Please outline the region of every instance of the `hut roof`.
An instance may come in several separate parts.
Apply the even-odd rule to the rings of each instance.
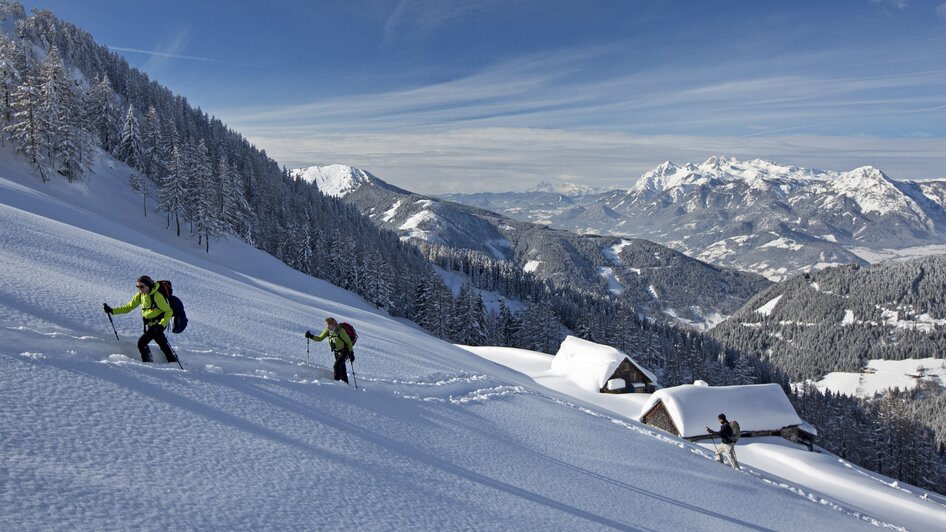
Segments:
[[[656,376],[638,364],[628,355],[612,347],[584,340],[571,336],[567,336],[551,363],[551,371],[566,377],[574,383],[584,389],[595,392],[600,391],[624,359],[628,359],[633,364],[655,384],[657,383]]]
[[[681,437],[692,437],[705,435],[707,426],[718,430],[717,416],[721,413],[725,413],[728,419],[738,421],[742,431],[772,430],[804,423],[796,412],[783,391],[777,384],[762,384],[756,385],[713,387],[698,385],[684,385],[657,390],[642,407],[641,418],[655,406],[658,401],[662,402],[678,429],[682,431]]]

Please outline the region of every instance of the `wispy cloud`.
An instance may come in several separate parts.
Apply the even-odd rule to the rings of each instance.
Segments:
[[[151,50],[110,45],[107,47],[113,51],[148,55],[151,59],[142,67],[147,71],[152,72],[165,66],[169,60],[182,60],[206,62],[239,66],[257,67],[259,66],[247,63],[230,61],[213,58],[190,55],[179,53],[187,47],[188,42],[187,33],[178,33],[170,40],[156,49]]]
[[[584,183],[618,188],[631,186],[641,174],[667,159],[677,162],[701,161],[712,155],[730,155],[742,158],[763,158],[785,163],[824,169],[847,170],[867,164],[875,165],[896,178],[946,178],[942,139],[885,139],[851,136],[785,135],[745,138],[731,136],[677,135],[641,135],[619,132],[521,128],[470,128],[435,132],[319,134],[291,138],[261,134],[250,136],[250,140],[291,167],[319,164],[343,163],[367,169],[398,186],[424,193],[525,189],[544,179],[570,179]]]
[[[870,0],[870,3],[876,7],[881,12],[885,13],[893,11],[904,11],[910,7],[910,2],[907,0]]]
[[[424,39],[433,33],[446,29],[451,25],[475,16],[499,16],[519,1],[515,0],[478,0],[473,2],[465,1],[435,0],[400,0],[385,21],[383,29],[383,41],[388,44],[400,38]]]
[[[945,127],[946,115],[946,69],[911,70],[887,66],[883,50],[873,53],[874,64],[886,65],[868,76],[836,66],[845,64],[843,54],[759,58],[734,64],[660,65],[646,71],[602,77],[586,77],[585,63],[610,57],[610,48],[586,48],[530,56],[500,63],[459,79],[423,86],[328,98],[301,105],[228,109],[215,113],[283,163],[293,166],[339,162],[364,167],[406,188],[426,192],[528,187],[540,180],[576,175],[589,184],[628,185],[638,176],[664,159],[701,160],[713,154],[768,158],[801,166],[844,170],[871,163],[900,178],[946,177]],[[770,64],[790,65],[782,70],[771,69]]]

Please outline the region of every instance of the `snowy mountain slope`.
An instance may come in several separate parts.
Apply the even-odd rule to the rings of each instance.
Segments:
[[[533,194],[449,195],[449,200],[478,205],[487,199],[494,210],[518,219],[543,222],[565,229],[623,235],[650,239],[711,263],[759,273],[777,281],[793,274],[841,264],[867,264],[851,248],[881,250],[934,245],[946,242],[946,181],[915,182],[894,180],[869,165],[847,172],[820,171],[759,160],[744,161],[723,157],[712,157],[699,164],[676,165],[668,161],[643,174],[631,188],[590,195],[568,194],[557,206],[538,199]]]
[[[371,175],[370,179],[350,179],[339,185],[337,180],[327,184],[331,190],[348,190],[342,196],[345,201],[354,205],[379,226],[398,233],[401,238],[480,252],[497,259],[511,262],[517,268],[556,283],[621,298],[639,308],[651,318],[674,321],[702,329],[712,327],[768,283],[761,278],[711,266],[660,245],[645,240],[583,235],[551,229],[539,224],[521,222],[481,209],[403,191]],[[620,260],[615,260],[607,251],[616,246],[621,246]],[[579,207],[574,217],[597,216]],[[363,171],[351,170],[346,175],[370,175]],[[311,169],[295,171],[297,175],[317,173]],[[564,196],[542,192],[536,194],[547,198]]]
[[[519,375],[424,334],[414,326],[378,313],[362,300],[331,285],[296,272],[241,242],[221,241],[210,255],[164,228],[161,215],[140,216],[140,201],[126,189],[127,169],[106,159],[84,185],[41,184],[5,152],[0,160],[0,382],[5,404],[0,411],[0,452],[3,458],[0,497],[0,529],[105,529],[604,529],[854,528],[863,522],[754,479],[722,470],[702,456],[614,423],[591,407],[575,407]],[[131,298],[134,277],[142,273],[172,279],[192,321],[186,333],[171,338],[186,368],[135,362],[136,315],[115,316],[121,341],[116,341],[101,309],[102,300],[117,304]],[[303,332],[331,313],[358,326],[357,389],[329,381],[325,368],[305,363]],[[313,343],[311,357],[318,365],[327,363],[326,346]]]
[[[837,510],[886,527],[901,527],[911,530],[937,530],[946,526],[946,497],[895,481],[851,464],[828,452],[809,453],[804,446],[793,444],[781,438],[766,437],[762,438],[742,438],[737,444],[736,453],[743,470],[751,476]],[[696,454],[713,457],[713,443],[687,443],[637,421],[650,394],[605,394],[590,392],[577,386],[567,377],[552,370],[552,357],[543,353],[496,347],[465,347],[470,351],[499,364],[521,372],[533,379],[538,384],[609,412],[615,422],[656,438],[672,441]]]
[[[325,166],[314,166],[293,170],[291,174],[296,177],[315,184],[323,194],[335,197],[342,197],[356,190],[363,185],[367,184],[400,190],[380,180],[366,171],[345,165],[336,164]]]
[[[909,390],[914,389],[921,385],[946,388],[946,360],[938,358],[911,359],[901,360],[870,360],[862,371],[856,373],[840,372],[830,372],[814,384],[823,392],[827,390],[838,393],[865,398],[871,398],[892,389]]]
[[[899,360],[910,358],[944,357],[942,347],[946,338],[946,306],[941,297],[946,290],[946,256],[935,256],[900,262],[890,262],[865,268],[850,266],[829,269],[793,278],[762,291],[728,320],[709,333],[725,344],[752,353],[765,354],[766,358],[796,381],[821,378],[829,372],[858,372],[873,359]]]

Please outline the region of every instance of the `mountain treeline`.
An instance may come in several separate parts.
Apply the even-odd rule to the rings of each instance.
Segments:
[[[944,440],[946,420],[946,398],[936,385],[925,385],[911,391],[892,390],[876,398],[866,399],[852,397],[829,391],[822,393],[810,382],[798,387],[789,396],[800,417],[814,425],[819,431],[818,444],[841,458],[868,469],[920,487],[946,494],[946,471],[944,467]]]
[[[723,347],[712,338],[693,330],[680,328],[649,319],[637,308],[629,305],[620,298],[538,277],[515,267],[509,262],[496,259],[482,253],[432,244],[421,245],[425,258],[444,270],[464,273],[468,281],[458,300],[453,302],[449,290],[439,277],[424,279],[418,289],[418,305],[411,317],[420,325],[451,341],[472,345],[500,345],[555,353],[566,334],[613,346],[634,356],[637,361],[653,371],[665,386],[689,383],[701,379],[715,385],[772,382],[788,383],[787,377],[772,369],[766,362]],[[498,312],[475,312],[468,323],[455,318],[464,309],[485,307],[480,296],[471,287],[496,293],[524,304],[523,311],[514,313],[502,302]],[[459,306],[460,312],[443,311],[451,305]]]
[[[754,297],[730,319],[711,331],[711,335],[727,346],[744,352],[759,353],[794,380],[818,378],[832,371],[858,372],[872,359],[902,360],[908,358],[945,357],[946,336],[946,256],[935,256],[900,262],[890,262],[867,268],[844,266],[802,275],[773,286]],[[757,310],[776,298],[780,298],[768,314]]]

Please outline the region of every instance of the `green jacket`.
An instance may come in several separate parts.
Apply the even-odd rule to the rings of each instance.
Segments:
[[[142,306],[142,316],[146,325],[150,326],[159,322],[166,330],[173,316],[173,312],[166,299],[159,291],[159,285],[155,284],[151,291],[147,294],[143,294],[138,290],[130,302],[125,305],[111,309],[113,314],[123,314],[128,313],[140,305]]]
[[[323,340],[327,337],[329,338],[330,346],[333,352],[338,351],[353,351],[353,345],[351,340],[344,328],[340,325],[336,327],[334,332],[333,332],[326,328],[322,333],[312,339],[318,342]]]

